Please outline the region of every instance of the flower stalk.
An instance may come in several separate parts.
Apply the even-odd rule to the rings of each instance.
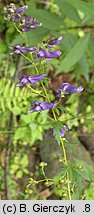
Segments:
[[[9,21],[14,23],[14,26],[17,31],[25,41],[26,46],[24,46],[16,45],[10,48],[12,50],[12,54],[14,53],[18,55],[19,54],[22,56],[31,63],[34,68],[36,72],[36,76],[27,76],[23,74],[20,80],[20,82],[15,86],[22,87],[26,84],[27,84],[28,88],[30,88],[33,93],[37,94],[46,99],[46,101],[41,102],[35,101],[32,103],[32,107],[28,112],[30,113],[42,111],[50,109],[52,110],[53,118],[53,120],[50,116],[49,118],[57,123],[57,118],[56,113],[54,107],[58,105],[61,100],[62,96],[66,95],[67,94],[71,94],[78,93],[83,91],[83,87],[81,86],[77,88],[77,87],[73,86],[69,83],[62,83],[62,87],[55,90],[58,94],[59,93],[60,97],[59,101],[57,103],[53,102],[50,101],[49,95],[45,86],[42,80],[46,77],[44,69],[43,61],[50,61],[51,59],[58,58],[62,55],[60,50],[51,50],[62,41],[62,36],[57,37],[59,38],[53,39],[48,39],[47,41],[43,41],[43,46],[38,48],[34,47],[35,46],[30,47],[29,48],[27,39],[25,31],[26,32],[27,32],[35,29],[42,26],[42,23],[36,21],[36,18],[35,18],[31,16],[26,16],[24,15],[24,11],[28,9],[28,5],[18,8],[12,3],[8,6],[8,7],[4,9],[5,14],[5,18]],[[67,167],[69,166],[69,164],[67,158],[66,151],[63,140],[64,135],[67,129],[66,125],[63,125],[63,129],[61,128],[59,129],[60,135],[60,143],[62,148],[63,158],[63,165]],[[28,86],[37,82],[40,82],[42,86],[43,92],[44,90],[44,95],[43,95],[39,92],[38,92],[30,86]],[[67,185],[68,197],[71,201],[70,176],[68,170],[66,172],[66,179]],[[40,65],[42,68],[42,73],[44,74],[40,74],[37,66],[36,63],[37,60],[40,60]],[[42,171],[46,181],[46,179],[47,179],[44,171],[44,167],[42,167]],[[30,57],[29,57],[24,54],[29,53]],[[16,23],[18,23],[19,29],[16,24]],[[55,2],[52,0],[51,3]]]

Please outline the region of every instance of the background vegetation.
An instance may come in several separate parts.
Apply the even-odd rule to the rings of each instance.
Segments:
[[[37,95],[33,93],[33,94],[26,88],[21,89],[16,87],[18,80],[17,75],[25,73],[33,74],[33,70],[28,62],[21,57],[12,55],[10,55],[9,45],[23,44],[23,41],[20,35],[18,35],[12,24],[4,20],[3,7],[11,2],[6,0],[0,2],[0,123],[0,153],[1,157],[0,164],[0,187],[1,199],[66,199],[62,195],[61,191],[52,187],[48,187],[43,183],[32,185],[29,179],[33,178],[37,180],[42,179],[43,174],[39,165],[42,160],[48,164],[46,168],[46,174],[51,177],[58,176],[57,170],[60,171],[60,164],[56,159],[61,156],[60,148],[52,136],[50,129],[49,121],[47,117],[46,112],[27,114],[27,111],[30,107],[31,100],[39,99]],[[78,86],[80,85],[84,86],[84,90],[81,95],[75,94],[65,97],[62,103],[67,110],[68,108],[67,114],[65,111],[61,112],[60,119],[64,121],[68,126],[69,129],[66,135],[68,141],[67,148],[72,151],[68,155],[69,159],[77,157],[88,164],[94,169],[94,0],[47,0],[17,1],[13,1],[18,6],[26,4],[30,7],[25,14],[37,17],[38,20],[43,23],[42,27],[28,33],[27,32],[28,45],[40,46],[41,41],[53,36],[55,38],[62,34],[63,40],[60,45],[60,49],[62,52],[62,56],[58,59],[51,61],[46,69],[49,79],[49,87],[50,93],[49,95],[52,101],[57,98],[53,89],[60,87],[61,83],[66,81]],[[85,163],[85,169],[82,177],[88,179],[84,183],[85,188],[84,192],[78,175],[78,190],[73,198],[74,199],[94,199],[94,194],[93,190],[94,186],[93,178],[86,177],[91,176],[91,172]],[[38,91],[39,84],[37,84],[37,89]],[[70,110],[72,114],[70,116]]]

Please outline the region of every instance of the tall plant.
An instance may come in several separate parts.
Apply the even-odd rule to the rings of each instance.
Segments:
[[[33,101],[30,110],[26,113],[30,115],[35,112],[42,112],[46,110],[52,110],[47,115],[48,120],[49,118],[50,127],[56,140],[58,144],[58,148],[62,148],[62,158],[59,159],[62,164],[62,169],[60,173],[56,177],[52,178],[47,177],[45,173],[45,166],[48,165],[44,162],[41,162],[40,166],[41,166],[42,173],[44,177],[43,179],[37,181],[30,177],[29,183],[26,188],[26,192],[30,192],[30,187],[39,183],[43,181],[48,186],[52,185],[59,190],[61,195],[63,199],[67,199],[71,200],[74,196],[74,194],[79,190],[82,194],[83,188],[83,183],[85,179],[89,181],[90,179],[90,168],[85,165],[86,164],[73,158],[71,162],[68,160],[66,151],[67,145],[67,141],[64,136],[68,128],[64,121],[59,120],[60,112],[68,112],[60,103],[61,101],[66,95],[78,93],[78,94],[84,90],[83,86],[76,87],[67,82],[63,82],[62,85],[58,89],[54,89],[57,95],[58,101],[51,101],[47,87],[48,78],[45,70],[47,63],[53,59],[59,58],[62,54],[60,50],[57,49],[57,45],[62,41],[62,34],[57,38],[48,38],[48,40],[42,42],[40,47],[32,46],[28,46],[28,43],[26,33],[35,29],[42,26],[42,23],[38,22],[35,17],[29,16],[24,15],[24,12],[28,9],[27,5],[17,8],[16,8],[15,4],[11,3],[10,5],[4,8],[5,19],[10,22],[12,22],[14,26],[17,31],[21,36],[23,40],[23,45],[17,44],[10,47],[12,54],[20,55],[24,57],[30,63],[34,70],[36,74],[30,75],[23,74],[19,77],[20,81],[16,86],[22,88],[26,86],[31,89],[31,93],[33,92],[38,95],[38,101]],[[38,83],[39,81],[42,88],[41,93],[33,88],[32,85]],[[71,110],[69,113],[71,114]],[[65,147],[66,144],[66,149]]]

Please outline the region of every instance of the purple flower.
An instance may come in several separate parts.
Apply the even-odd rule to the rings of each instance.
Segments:
[[[36,18],[35,18],[31,16],[27,16],[23,18],[21,22],[21,31],[24,32],[28,32],[28,31],[36,29],[38,27],[42,26],[42,23],[38,22],[36,22]]]
[[[15,4],[12,3],[6,7],[4,7],[4,14],[8,14],[9,12],[9,14],[14,13],[14,12],[16,8]]]
[[[21,22],[22,25],[29,25],[35,22],[36,20],[36,18],[32,16],[24,16]]]
[[[27,82],[28,84],[28,77],[26,75],[22,75],[22,77],[20,83],[19,83],[15,86],[20,87],[21,87],[25,85]]]
[[[62,87],[57,89],[56,90],[57,93],[63,92],[65,94],[70,94],[78,92],[82,92],[84,88],[81,86],[77,88],[78,87],[73,86],[69,83],[62,83]]]
[[[17,8],[13,11],[16,13],[22,13],[29,8],[28,7],[26,4],[25,6],[19,7],[21,8]]]
[[[21,45],[16,45],[12,47],[9,48],[13,50],[14,51],[10,54],[16,53],[14,54],[24,53],[22,54],[29,52],[35,52],[33,51],[37,50],[37,48],[32,46],[33,47],[20,46]]]
[[[30,113],[37,112],[42,110],[43,112],[45,110],[55,108],[53,107],[57,104],[49,102],[44,102],[40,103],[38,102],[34,102],[32,103],[33,109],[29,110],[28,112]]]
[[[16,8],[15,4],[11,3],[11,4],[4,8],[5,19],[9,20],[7,21],[16,22],[20,22],[22,18],[23,12],[28,9],[28,8],[27,4],[26,6],[19,7],[21,8]]]
[[[64,124],[63,129],[60,130],[60,133],[61,137],[64,137],[65,134],[68,129],[66,125],[65,126]]]
[[[46,75],[44,74],[40,74],[42,75],[34,76],[30,76],[22,75],[22,77],[20,83],[19,83],[15,86],[20,87],[21,87],[25,85],[27,83],[33,84],[42,80]]]
[[[59,37],[55,39],[50,39],[46,41],[42,42],[47,46],[45,47],[51,48],[55,47],[57,45],[61,42],[62,38],[62,36]]]
[[[60,136],[63,138],[65,134],[68,129],[66,125],[63,125],[63,129],[58,129],[59,131],[57,132],[60,132]],[[55,134],[55,128],[52,128],[53,133]],[[56,137],[56,136],[55,135],[55,137]]]
[[[46,51],[41,48],[40,48],[36,55],[36,59],[41,58],[51,59],[59,57],[61,54],[62,53],[58,50],[54,51],[47,51],[49,50]]]
[[[44,74],[40,74],[42,75],[34,76],[29,76],[28,79],[31,84],[41,81],[45,76],[46,78],[46,75]]]
[[[14,23],[19,22],[20,22],[21,18],[21,15],[20,14],[16,14],[16,13],[12,15],[10,21],[12,22],[16,22]]]

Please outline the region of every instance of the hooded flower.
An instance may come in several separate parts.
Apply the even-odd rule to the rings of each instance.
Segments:
[[[12,47],[9,48],[14,51],[10,54],[16,53],[14,54],[24,53],[22,54],[29,52],[35,52],[33,51],[37,50],[37,48],[32,46],[33,47],[20,46],[21,45],[16,45]]]
[[[62,83],[62,87],[57,89],[56,90],[57,93],[59,93],[63,92],[65,94],[70,94],[78,92],[82,92],[84,88],[81,86],[77,88],[78,87],[73,86],[69,83]]]
[[[41,48],[40,48],[36,55],[36,59],[41,58],[51,59],[59,57],[61,55],[61,51],[57,50],[55,51],[47,51],[49,50],[46,51]]]
[[[65,134],[68,129],[66,125],[63,125],[63,129],[58,130],[60,131],[60,134],[62,138],[63,138]],[[54,128],[52,128],[53,134],[54,132]]]
[[[30,113],[37,112],[42,110],[43,112],[45,110],[55,108],[53,107],[57,104],[49,102],[44,102],[40,103],[38,102],[34,102],[32,103],[33,109],[29,110],[28,112]]]
[[[66,125],[65,126],[64,124],[63,129],[60,130],[60,133],[61,137],[64,137],[65,134],[68,129]]]
[[[44,74],[40,74],[42,75],[34,76],[30,76],[22,75],[22,77],[20,83],[19,83],[15,86],[20,87],[21,87],[25,85],[27,83],[33,84],[42,80],[46,75]]]
[[[28,7],[27,5],[20,7],[15,9],[14,12],[17,13],[22,13],[29,8]]]
[[[24,12],[24,11],[28,9],[28,8],[27,4],[26,6],[19,7],[21,8],[16,8],[15,4],[11,3],[10,5],[4,8],[5,19],[9,20],[7,21],[15,22],[19,22],[21,19]]]
[[[36,22],[36,18],[35,18],[31,16],[27,16],[23,18],[21,22],[21,26],[20,30],[23,32],[28,32],[28,31],[36,29],[38,27],[42,26],[42,23],[38,22]]]
[[[42,42],[47,46],[45,47],[51,48],[55,47],[57,45],[61,42],[62,38],[62,36],[59,37],[55,39],[50,39],[46,41]]]

